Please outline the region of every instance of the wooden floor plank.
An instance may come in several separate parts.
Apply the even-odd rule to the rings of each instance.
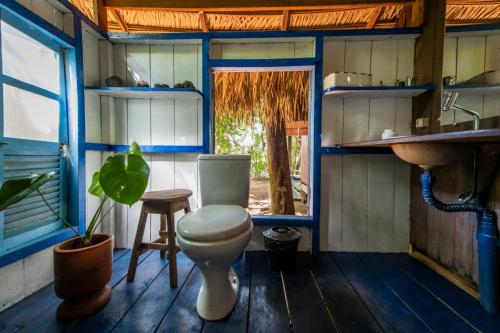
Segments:
[[[118,248],[120,249],[114,249],[113,252],[113,260],[114,262],[122,256],[124,255],[128,252],[130,252],[130,250],[122,248]]]
[[[311,267],[319,287],[330,311],[338,327],[341,332],[351,332],[355,333],[360,332],[384,332],[379,324],[370,312],[357,293],[353,288],[335,263],[327,253],[321,253],[315,256],[312,256],[310,261]]]
[[[175,299],[182,288],[192,270],[195,265],[182,253],[178,253],[177,259],[178,288],[171,288],[169,284],[169,273],[168,269],[164,269],[139,299],[113,329],[112,332],[154,332],[158,326]]]
[[[290,325],[290,321],[288,316],[281,278],[279,272],[274,271],[269,267],[267,253],[263,252],[250,252],[252,263],[252,279],[250,291],[250,299],[248,329],[248,333],[264,332],[262,333],[273,332],[291,332]]]
[[[166,268],[167,264],[167,260],[162,260],[157,256],[153,255],[149,255],[141,264],[138,269],[134,282],[128,283],[125,278],[117,284],[113,290],[112,300],[100,311],[70,326],[68,332],[107,332],[111,330],[135,303],[146,289],[149,287],[162,270]]]
[[[434,331],[470,332],[476,329],[464,321],[447,307],[436,299],[423,288],[412,280],[408,278],[406,274],[390,262],[384,254],[368,253],[362,253],[358,255],[386,285],[412,309],[412,311]]]
[[[56,309],[61,300],[55,295],[54,286],[50,284],[31,296],[27,298],[0,314],[1,318],[5,317],[10,319],[6,322],[4,331],[9,332],[13,331],[20,332],[28,332],[59,331],[64,329],[65,325],[57,322],[55,318]],[[125,277],[128,269],[128,259],[130,256],[130,250],[118,251],[118,255],[114,255],[113,270],[111,279],[109,285],[113,287],[117,281],[119,281]],[[0,324],[4,322],[0,318]]]
[[[345,253],[335,252],[330,254],[347,278],[380,324],[386,332],[428,332],[431,330],[411,312],[407,306],[398,299],[383,283],[376,275],[371,272],[365,264],[360,261],[356,254],[350,253]]]
[[[297,253],[296,268],[290,271],[282,272],[289,308],[293,332],[336,332],[338,329],[329,314],[326,306],[310,272],[305,253]]]
[[[477,300],[466,293],[438,274],[408,255],[389,254],[387,255],[394,264],[407,274],[408,278],[412,279],[435,296],[435,297],[461,315],[464,319],[468,321],[480,330],[484,332],[498,332],[500,327],[500,316],[490,315],[483,311],[480,304]]]
[[[158,327],[157,332],[163,332],[188,333],[200,332],[205,321],[199,317],[196,308],[196,302],[202,281],[202,277],[199,270],[196,266],[192,271],[177,297]]]
[[[251,281],[251,257],[245,255],[232,266],[239,278],[240,287],[238,299],[234,309],[225,319],[218,321],[206,321],[203,329],[203,333],[220,333],[218,332],[231,333],[246,332],[247,328],[249,305],[249,296]]]

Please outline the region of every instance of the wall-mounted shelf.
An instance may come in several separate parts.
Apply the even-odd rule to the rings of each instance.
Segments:
[[[496,95],[500,95],[500,84],[471,84],[465,85],[459,84],[457,85],[448,86],[444,87],[444,91],[455,91],[459,92],[459,96],[477,96]]]
[[[85,87],[86,92],[95,93],[102,96],[108,96],[120,98],[140,98],[147,99],[151,98],[156,99],[187,99],[194,100],[202,98],[202,93],[196,89],[186,88],[164,88],[142,87],[118,87],[96,86],[89,86]]]
[[[344,155],[367,154],[394,154],[391,148],[384,147],[380,148],[374,147],[354,147],[350,148],[338,146],[334,147],[321,147],[321,155]]]
[[[205,147],[201,146],[180,146],[158,145],[140,145],[141,151],[144,153],[203,153]],[[91,143],[87,142],[85,145],[85,149],[88,151],[105,151],[124,152],[129,151],[130,147],[129,145],[115,145],[96,143]]]
[[[355,87],[339,86],[329,88],[323,91],[323,96],[333,96],[348,97],[352,96],[363,97],[398,97],[402,98],[407,97],[414,97],[422,94],[430,90],[434,90],[434,86],[407,86],[403,87],[393,86],[381,86],[359,87]]]

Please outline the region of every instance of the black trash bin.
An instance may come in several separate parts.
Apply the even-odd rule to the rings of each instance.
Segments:
[[[293,228],[284,226],[275,226],[268,229],[263,232],[265,247],[269,254],[270,260],[271,268],[277,270],[289,270],[294,268],[299,239],[301,238],[302,234],[297,230]]]

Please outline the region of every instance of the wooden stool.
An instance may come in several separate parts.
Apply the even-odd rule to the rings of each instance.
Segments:
[[[177,287],[177,276],[176,253],[180,250],[176,244],[175,235],[174,218],[174,214],[178,211],[182,210],[186,213],[190,212],[190,207],[188,199],[192,194],[192,190],[180,189],[146,192],[141,199],[143,203],[138,224],[133,250],[128,272],[127,281],[131,283],[134,279],[139,257],[140,255],[149,250],[160,250],[160,258],[165,258],[167,249],[168,253],[170,280],[170,286],[173,288]],[[160,214],[160,229],[159,234],[160,238],[151,243],[145,243],[142,241],[148,214]]]

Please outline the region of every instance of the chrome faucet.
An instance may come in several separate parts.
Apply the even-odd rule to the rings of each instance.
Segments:
[[[458,110],[467,113],[467,114],[472,116],[473,118],[474,123],[473,124],[474,130],[479,130],[480,119],[480,115],[476,112],[475,111],[466,109],[456,104],[455,103],[458,97],[458,92],[454,91],[448,91],[450,92],[445,92],[443,93],[444,97],[444,103],[443,101],[442,111],[446,112],[452,110]]]

